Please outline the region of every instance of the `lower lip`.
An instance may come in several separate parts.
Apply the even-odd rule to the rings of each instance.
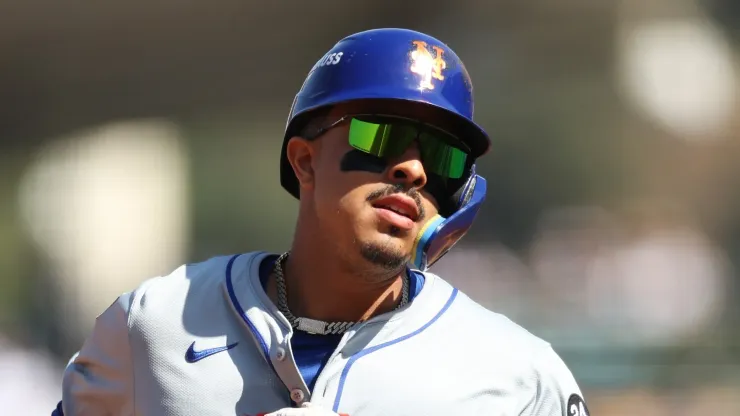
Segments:
[[[408,230],[412,229],[414,225],[414,221],[391,210],[383,208],[374,208],[379,217],[386,221],[392,225],[400,229]]]

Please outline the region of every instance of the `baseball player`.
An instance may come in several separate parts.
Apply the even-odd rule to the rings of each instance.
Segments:
[[[589,414],[576,381],[550,345],[501,315],[485,309],[429,270],[470,228],[486,195],[486,180],[475,173],[475,161],[489,150],[491,140],[473,120],[472,82],[461,60],[446,44],[426,34],[404,29],[377,29],[354,34],[340,41],[312,67],[290,110],[280,157],[281,185],[300,202],[293,244],[284,254],[253,252],[212,258],[201,263],[183,265],[168,275],[149,279],[130,293],[125,293],[97,318],[94,330],[65,370],[58,415],[173,415],[306,416],[479,415],[585,416]]]

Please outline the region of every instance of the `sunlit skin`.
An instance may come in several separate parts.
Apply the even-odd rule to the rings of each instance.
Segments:
[[[429,179],[421,161],[417,145],[412,145],[398,158],[387,161],[387,168],[381,173],[362,171],[341,171],[339,162],[352,148],[348,141],[349,123],[342,123],[313,141],[294,136],[288,143],[287,155],[300,184],[299,212],[290,255],[285,268],[289,305],[294,314],[324,321],[361,321],[393,309],[400,299],[405,265],[411,255],[415,237],[426,221],[438,212],[437,201],[425,188]],[[405,116],[439,125],[443,120],[425,106],[395,102],[356,102],[334,107],[321,126],[328,125],[347,114],[385,114]],[[418,210],[424,214],[408,230],[393,226],[387,214],[376,208],[368,198],[394,189],[402,194],[415,196]],[[268,282],[268,294],[276,300],[274,278]]]

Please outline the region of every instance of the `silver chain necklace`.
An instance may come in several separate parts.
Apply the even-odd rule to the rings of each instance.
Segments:
[[[295,317],[288,307],[286,283],[284,278],[283,265],[289,255],[289,252],[285,252],[275,261],[274,272],[276,281],[277,293],[277,306],[279,310],[286,318],[293,328],[314,334],[326,335],[331,334],[343,334],[355,325],[358,322],[328,322],[302,317]],[[394,310],[397,310],[408,304],[409,290],[408,276],[404,276],[403,280],[401,301]]]

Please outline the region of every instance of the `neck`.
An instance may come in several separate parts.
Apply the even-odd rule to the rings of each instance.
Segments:
[[[364,321],[374,316],[393,310],[400,301],[405,270],[387,272],[379,278],[378,273],[373,273],[374,278],[369,279],[368,266],[353,265],[342,256],[340,249],[333,243],[320,236],[325,234],[299,227],[296,231],[290,254],[283,269],[286,282],[290,308],[294,315],[325,321]]]

